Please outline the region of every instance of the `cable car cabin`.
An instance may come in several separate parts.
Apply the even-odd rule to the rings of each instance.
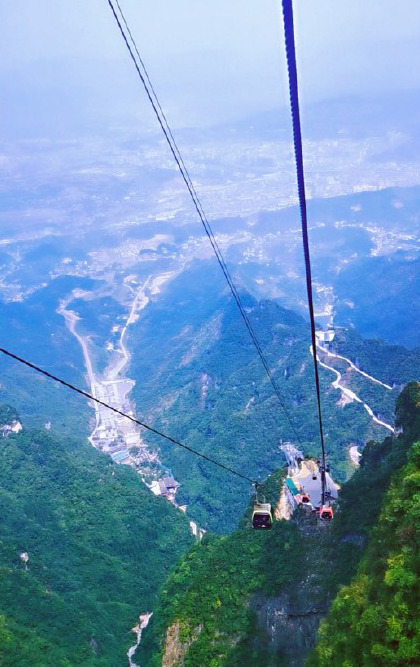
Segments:
[[[333,508],[328,506],[324,506],[320,508],[319,514],[320,518],[326,521],[331,521],[334,515]]]
[[[270,503],[255,503],[253,508],[252,523],[254,529],[270,530],[272,528],[273,520]]]
[[[306,513],[313,511],[313,506],[310,500],[310,498],[309,494],[305,493],[303,493],[301,497],[301,506]]]

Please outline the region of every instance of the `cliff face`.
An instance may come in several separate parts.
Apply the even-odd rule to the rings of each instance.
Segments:
[[[318,644],[309,664],[313,667],[326,667],[332,664],[380,667],[385,664],[401,667],[419,664],[420,644],[420,628],[418,620],[418,612],[420,605],[419,567],[420,557],[420,529],[418,519],[420,515],[420,442],[416,441],[408,448],[408,462],[400,469],[395,470],[390,487],[385,496],[378,521],[372,533],[371,539],[356,576],[349,585],[342,588],[332,604],[331,610],[321,627]],[[399,441],[409,442],[420,437],[420,383],[411,383],[403,392],[397,404],[397,423],[404,429]]]
[[[314,647],[318,628],[320,623],[325,617],[328,610],[328,599],[318,587],[314,590],[309,581],[290,588],[277,597],[268,597],[257,595],[251,601],[251,607],[255,610],[258,625],[264,633],[267,643],[266,648],[269,654],[283,656],[287,665],[291,667],[299,667],[303,664],[308,651]]]
[[[160,658],[155,654],[156,665],[164,667],[175,667],[200,666],[208,663],[199,661],[213,659],[212,665],[246,665],[277,666],[282,663],[291,667],[301,667],[309,650],[314,648],[317,630],[321,621],[327,614],[330,597],[322,586],[319,575],[308,571],[307,565],[300,563],[303,580],[282,586],[282,593],[273,596],[265,585],[252,592],[242,589],[243,595],[239,592],[238,605],[234,618],[235,624],[220,622],[223,615],[221,597],[213,603],[208,599],[203,603],[207,606],[208,622],[194,626],[194,618],[181,612],[180,617],[168,625],[162,640]],[[319,545],[312,539],[311,549],[312,563],[318,562],[324,552],[325,545],[322,539]],[[234,591],[226,589],[227,598],[234,607]],[[252,573],[246,572],[252,585]],[[191,590],[185,594],[194,595]],[[273,584],[274,591],[279,589]],[[236,533],[236,540],[241,538]]]
[[[318,627],[328,610],[331,596],[323,576],[325,564],[331,555],[331,542],[328,529],[317,529],[315,525],[308,525],[308,517],[300,516],[297,522],[277,522],[271,533],[256,533],[249,527],[238,531],[226,538],[205,538],[175,569],[166,586],[153,619],[154,623],[136,659],[141,664],[166,667],[201,667],[208,664],[217,667],[268,667],[282,665],[301,667],[309,650],[314,647]]]
[[[202,629],[202,625],[201,625],[194,629],[188,640],[182,641],[181,636],[182,633],[179,621],[176,621],[167,628],[162,658],[162,667],[183,667],[184,663],[184,658],[190,646],[198,637]]]
[[[334,664],[362,664],[357,661],[360,627],[352,615],[355,609],[360,616],[368,609],[372,626],[376,623],[372,609],[380,602],[374,597],[381,584],[371,572],[381,563],[379,576],[386,579],[385,590],[404,597],[403,608],[393,610],[394,618],[401,618],[395,627],[383,605],[377,632],[382,632],[381,622],[389,625],[389,641],[410,639],[403,645],[408,662],[389,662],[397,665],[410,664],[416,645],[410,638],[414,631],[408,620],[416,598],[413,574],[418,557],[418,530],[413,518],[418,508],[420,469],[420,445],[412,445],[420,436],[420,385],[412,382],[402,393],[397,404],[397,424],[402,431],[397,438],[367,445],[359,469],[341,491],[339,508],[332,526],[317,526],[311,517],[296,514],[291,522],[277,521],[270,533],[255,533],[243,519],[241,530],[222,538],[207,537],[177,565],[166,585],[138,660],[149,667],[201,667],[206,664],[215,667],[302,667],[316,644],[319,625],[327,615],[327,622],[321,626],[321,640],[310,660],[318,667]],[[344,625],[340,622],[341,604],[346,608],[346,593],[336,593],[344,584],[360,605],[350,604]],[[348,640],[352,647],[350,663],[343,663],[340,643]],[[271,501],[281,485],[281,476],[268,480]],[[367,665],[383,665],[380,661],[390,654],[385,647],[376,662],[362,662]],[[331,654],[331,632],[340,638]],[[352,641],[346,637],[346,623],[353,635]],[[404,499],[398,495],[402,478]],[[356,595],[363,589],[362,602]],[[365,604],[371,595],[372,605]],[[399,509],[405,515],[398,518]]]
[[[314,647],[320,622],[325,618],[332,598],[331,588],[325,576],[326,564],[332,562],[334,555],[334,543],[329,525],[318,525],[315,518],[302,512],[294,514],[293,523],[298,528],[300,547],[300,566],[292,579],[284,583],[277,594],[274,586],[266,595],[259,590],[253,594],[250,600],[250,607],[256,615],[256,625],[263,639],[259,645],[267,652],[267,665],[276,666],[280,663],[292,667],[301,667],[310,649]]]

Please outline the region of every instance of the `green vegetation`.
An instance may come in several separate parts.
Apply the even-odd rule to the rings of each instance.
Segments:
[[[349,444],[369,442],[365,447],[360,468],[342,490],[339,510],[329,533],[314,532],[305,517],[297,517],[296,523],[277,522],[269,534],[249,530],[249,484],[231,478],[210,464],[146,434],[149,446],[161,449],[161,457],[181,482],[178,499],[201,525],[220,533],[230,531],[243,513],[238,530],[228,537],[206,536],[173,570],[156,605],[156,594],[170,568],[192,543],[186,518],[160,498],[151,497],[132,470],[116,466],[68,433],[87,432],[89,408],[84,401],[12,362],[4,362],[3,391],[24,406],[23,424],[63,426],[63,441],[43,431],[25,431],[1,440],[0,505],[0,574],[2,589],[0,604],[1,665],[119,667],[132,638],[129,631],[142,611],[156,611],[139,649],[139,664],[158,667],[166,639],[185,655],[185,667],[277,666],[287,659],[281,649],[274,658],[259,616],[261,599],[270,603],[311,581],[310,597],[319,606],[309,613],[320,614],[343,584],[349,587],[336,599],[314,660],[327,660],[329,654],[323,643],[329,627],[337,627],[336,659],[342,653],[338,607],[355,631],[344,639],[349,656],[354,656],[361,633],[366,630],[366,665],[379,665],[381,660],[411,660],[417,631],[400,609],[412,609],[417,536],[410,533],[416,510],[409,504],[417,494],[414,448],[407,465],[407,453],[420,432],[418,385],[409,385],[397,402],[396,423],[404,432],[379,444],[370,439],[384,435],[358,403],[337,407],[339,392],[331,388],[332,373],[321,370],[326,443],[334,477],[342,482],[350,472],[345,453]],[[165,432],[253,478],[262,479],[283,463],[278,441],[291,440],[315,456],[319,450],[307,322],[270,301],[257,302],[244,293],[243,300],[279,386],[294,429],[278,404],[233,303],[213,286],[214,274],[201,268],[179,277],[128,333],[133,353],[129,375],[137,380],[132,396],[143,412],[139,416]],[[81,355],[75,341],[55,318],[42,317],[54,308],[62,286],[51,286],[41,299],[9,305],[13,316],[6,346],[18,339],[21,353],[42,365],[42,340],[60,335],[48,369],[83,386]],[[419,352],[388,346],[379,341],[363,341],[353,331],[338,333],[336,348],[375,376],[395,386],[419,373]],[[397,387],[391,393],[353,373],[352,388],[378,412],[390,420]],[[102,303],[103,317],[96,328],[92,303],[83,312],[86,327],[93,322],[102,341],[108,334],[118,304],[108,298]],[[389,641],[374,635],[375,623],[391,627],[390,612],[401,620],[399,637],[394,626]],[[264,494],[276,504],[282,472],[267,477]],[[398,520],[398,506],[412,518],[401,518],[402,537],[387,538],[386,529]],[[32,342],[25,332],[34,313],[43,321]],[[7,422],[17,416],[12,408],[0,408],[0,418]],[[60,361],[62,346],[68,346],[67,361]],[[27,567],[19,555],[23,552],[30,554]],[[390,479],[405,467],[389,491]],[[392,607],[391,594],[403,607]],[[407,494],[406,474],[414,497]],[[352,601],[347,614],[345,594]]]
[[[228,667],[277,667],[290,664],[290,657],[302,665],[309,648],[314,645],[317,626],[335,597],[330,613],[320,630],[320,642],[308,664],[312,667],[342,665],[346,667],[418,664],[419,635],[418,606],[420,601],[418,548],[420,540],[418,526],[420,490],[420,442],[415,443],[420,434],[420,384],[410,383],[397,400],[396,422],[402,431],[397,438],[387,438],[381,443],[370,442],[365,448],[360,468],[342,488],[338,511],[331,527],[318,526],[312,517],[298,512],[292,522],[275,522],[272,532],[262,533],[250,529],[250,507],[241,522],[239,530],[226,537],[207,536],[187,554],[173,570],[161,592],[151,623],[145,632],[137,654],[139,664],[159,667],[165,654],[183,660],[184,667]],[[275,504],[284,473],[278,472],[267,479],[263,491],[269,501]],[[284,621],[267,631],[266,608],[272,608]]]
[[[1,303],[4,324],[1,334],[2,346],[53,374],[86,390],[87,389],[82,351],[76,339],[64,325],[64,318],[56,312],[61,300],[75,288],[91,289],[98,283],[89,279],[78,279],[74,277],[62,277],[51,281],[48,287],[40,288],[21,302],[17,301]],[[56,431],[70,437],[86,438],[89,432],[89,422],[92,412],[85,400],[61,386],[12,359],[0,355],[1,384],[0,391],[0,401],[14,404],[19,413],[23,425],[32,428],[43,428],[48,421]]]
[[[340,585],[349,583],[355,572],[383,506],[385,495],[395,474],[399,472],[407,462],[408,452],[420,434],[420,415],[416,409],[417,383],[410,383],[399,396],[396,405],[396,425],[404,430],[397,438],[388,437],[380,443],[372,441],[368,442],[364,449],[359,468],[341,489],[339,506],[332,527],[331,536],[334,546],[334,555],[333,566],[329,569],[325,584],[332,594],[336,593]]]
[[[332,664],[347,667],[359,666],[370,667],[417,665],[420,652],[420,625],[418,612],[420,604],[419,574],[420,570],[419,550],[420,546],[419,518],[420,512],[420,442],[414,442],[408,454],[408,463],[393,475],[391,486],[386,494],[377,525],[373,529],[370,543],[359,567],[357,575],[348,586],[341,589],[326,620],[321,626],[318,645],[308,664],[312,667],[328,667]],[[420,384],[413,383],[405,389],[398,402],[397,413],[399,422],[404,428],[404,437],[419,437],[420,415]]]
[[[409,350],[399,345],[389,345],[384,340],[363,338],[354,329],[342,330],[338,329],[332,346],[337,347],[340,354],[349,358],[354,362],[356,361],[361,369],[387,384],[401,386],[411,381],[415,381],[420,376],[420,348]]]
[[[258,591],[275,596],[291,580],[295,579],[304,566],[300,532],[295,525],[284,521],[276,522],[271,532],[253,531],[248,520],[244,520],[243,527],[226,537],[207,536],[188,553],[173,570],[161,593],[159,602],[136,655],[139,663],[153,667],[160,667],[167,637],[177,637],[172,642],[172,648],[185,656],[184,661],[185,667],[241,665],[245,667],[264,664],[264,651],[252,649],[248,639],[259,632],[256,626],[255,614],[249,605],[252,593]],[[268,500],[275,501],[278,497],[283,473],[272,475],[261,490]]]
[[[130,630],[137,622],[139,615],[153,608],[157,591],[171,567],[193,542],[186,518],[162,498],[156,498],[145,488],[133,470],[115,465],[90,447],[40,431],[25,430],[0,440],[1,465],[0,470],[0,664],[5,667],[70,667],[78,665],[90,667],[122,667],[128,646],[135,642]],[[14,412],[2,407],[0,413],[6,423]],[[29,557],[27,564],[21,554],[26,552]]]
[[[0,427],[4,425],[8,425],[15,420],[18,419],[18,414],[16,410],[12,407],[4,404],[0,404]]]

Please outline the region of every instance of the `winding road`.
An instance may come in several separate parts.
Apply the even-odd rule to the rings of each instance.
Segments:
[[[76,337],[82,349],[85,365],[87,371],[89,383],[92,391],[92,395],[95,396],[94,390],[95,378],[91,361],[87,347],[86,341],[76,330],[76,324],[81,318],[73,311],[65,309],[69,302],[62,301],[57,311],[57,313],[64,317],[66,325],[71,333]]]
[[[352,361],[325,348],[318,343],[317,346],[319,350],[331,357],[334,357],[343,360],[348,363],[351,368],[363,376],[375,383],[380,385],[389,390],[392,390],[392,387],[385,383],[371,376],[365,372],[356,367],[356,366]]]
[[[134,322],[135,322],[138,316],[136,311],[144,309],[149,302],[149,297],[145,296],[145,291],[149,284],[153,275],[149,275],[145,282],[136,293],[133,289],[125,283],[128,288],[135,294],[131,307],[129,315],[122,330],[119,342],[118,352],[123,356],[109,371],[107,376],[107,380],[115,380],[125,367],[129,360],[129,354],[124,344],[124,339],[128,326]]]
[[[395,429],[389,424],[376,417],[372,409],[368,404],[364,403],[360,397],[354,392],[341,384],[342,375],[339,371],[323,362],[318,358],[318,363],[324,368],[332,372],[336,375],[336,380],[332,383],[332,387],[341,391],[343,395],[347,397],[351,401],[356,401],[362,405],[374,422],[390,431],[391,433],[395,433]],[[383,387],[389,390],[393,388],[358,369],[351,361],[346,358],[331,352],[321,346],[317,346],[321,351],[328,356],[336,357],[345,361],[354,369],[372,381],[383,386]],[[313,355],[313,350],[311,344],[310,349],[311,354]]]

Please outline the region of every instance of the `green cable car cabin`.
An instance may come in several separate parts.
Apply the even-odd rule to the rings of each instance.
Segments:
[[[252,518],[252,525],[254,529],[267,530],[271,530],[273,523],[273,518],[270,503],[263,503],[255,502],[254,504]]]

